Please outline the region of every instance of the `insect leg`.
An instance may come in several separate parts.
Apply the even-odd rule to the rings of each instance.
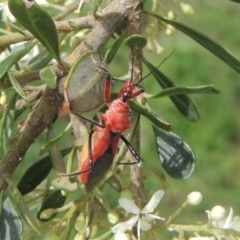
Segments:
[[[131,165],[139,163],[141,160],[141,158],[136,151],[132,146],[128,140],[122,135],[121,136],[122,141],[126,144],[126,145],[136,160],[137,161],[131,162],[118,162],[119,166],[120,164],[123,165]]]
[[[88,118],[84,116],[77,113],[78,112],[71,111],[69,112],[89,122],[94,125],[98,126],[102,128],[106,127],[105,126],[104,124],[98,122]]]

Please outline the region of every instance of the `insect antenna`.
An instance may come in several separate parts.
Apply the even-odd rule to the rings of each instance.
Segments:
[[[173,48],[173,51],[164,59],[163,60],[161,63],[150,72],[139,81],[135,84],[135,86],[139,86],[139,82],[140,83],[154,72],[165,62],[168,58],[172,56],[175,51],[175,48]]]

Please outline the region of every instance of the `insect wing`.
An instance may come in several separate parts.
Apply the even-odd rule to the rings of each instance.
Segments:
[[[114,156],[112,147],[110,146],[104,153],[104,154],[99,157],[95,162],[93,167],[89,173],[87,182],[85,183],[85,187],[86,191],[91,191],[99,182],[106,174],[109,170],[113,162]]]
[[[152,124],[156,139],[157,147],[159,156],[163,167],[170,176],[177,179],[185,179],[189,177],[192,173],[194,169],[196,160],[194,154],[192,150],[187,143],[183,141],[180,137],[175,134],[171,132],[167,132],[159,128]]]
[[[86,191],[91,191],[107,173],[112,165],[114,157],[116,153],[118,143],[121,135],[113,133],[114,132],[108,131],[106,128],[102,131],[106,131],[104,134],[95,131],[92,138],[93,147],[92,150],[93,164],[92,168],[90,168],[89,161],[89,156],[85,159],[81,166],[81,171],[85,171],[89,169],[89,171],[80,175],[79,177],[81,182],[85,183],[85,187]],[[82,155],[86,156],[87,153],[86,146],[88,144],[87,142],[83,148]],[[102,152],[102,149],[106,149],[104,150]]]

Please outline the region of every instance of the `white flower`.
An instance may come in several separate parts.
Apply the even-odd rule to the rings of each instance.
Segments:
[[[114,239],[115,240],[130,240],[129,235],[128,235],[123,232],[119,232],[115,234]]]
[[[240,218],[238,217],[233,218],[233,210],[231,206],[230,211],[227,217],[224,217],[225,213],[225,209],[220,206],[216,206],[210,211],[206,211],[207,214],[210,221],[212,221],[212,225],[217,228],[227,229],[231,229],[231,228],[235,230],[236,231],[240,232]],[[218,219],[217,221],[216,219],[216,215],[215,218],[213,213],[218,209],[219,209],[219,215],[220,216],[222,217]],[[220,211],[221,210],[222,208],[222,211]]]
[[[155,219],[163,221],[166,219],[160,217],[156,215],[151,214],[155,208],[156,208],[164,194],[164,190],[160,190],[156,192],[155,192],[152,197],[148,204],[141,210],[135,203],[125,198],[121,198],[119,199],[119,203],[123,209],[125,209],[126,212],[134,214],[130,219],[124,222],[119,223],[112,228],[112,232],[116,234],[124,232],[130,229],[137,223],[137,231],[138,239],[140,239],[140,230],[145,231],[146,231],[150,230],[152,226],[150,222],[154,220]],[[143,215],[142,217],[140,216]]]

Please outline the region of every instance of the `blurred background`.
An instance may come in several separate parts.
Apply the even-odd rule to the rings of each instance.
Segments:
[[[195,152],[197,161],[194,173],[188,180],[176,180],[166,176],[172,184],[166,191],[159,208],[163,216],[167,216],[184,202],[188,194],[193,191],[200,191],[203,195],[203,201],[198,206],[185,208],[180,222],[207,221],[205,210],[211,210],[214,205],[221,205],[226,208],[227,213],[232,206],[236,215],[240,214],[239,200],[240,196],[239,184],[240,166],[239,162],[240,148],[240,114],[239,101],[240,83],[238,73],[194,41],[177,30],[172,37],[166,36],[163,29],[157,36],[157,41],[166,51],[165,55],[158,56],[154,49],[152,53],[144,49],[144,56],[156,67],[175,47],[175,52],[161,67],[161,71],[177,84],[189,86],[212,84],[222,92],[217,95],[190,95],[197,104],[201,113],[201,120],[196,123],[188,122],[177,110],[171,101],[167,98],[148,101],[153,110],[167,121],[173,123],[173,131],[187,142]],[[240,39],[239,24],[240,4],[225,0],[212,1],[204,0],[199,1],[195,0],[184,1],[193,7],[195,14],[189,17],[183,13],[178,3],[167,0],[162,2],[162,13],[166,16],[168,11],[173,10],[177,15],[177,21],[187,25],[203,33],[216,41],[239,57],[239,47]],[[142,116],[141,121],[141,157],[158,167],[162,168],[158,157],[150,122]],[[43,133],[28,151],[26,158],[19,166],[14,176],[16,183],[22,175],[22,171],[39,159],[38,152],[47,139]],[[124,76],[128,69],[129,48],[123,47],[118,52],[115,59],[107,68],[112,75],[116,77]],[[152,193],[160,189],[164,189],[160,180],[147,170],[142,173],[145,178],[145,187]],[[147,93],[156,93],[160,91],[160,86],[150,77],[144,81]],[[69,119],[62,119],[54,125],[54,130],[57,136],[66,126]],[[71,146],[74,139],[70,133],[60,143],[60,148]],[[120,196],[112,196],[112,190],[107,189],[106,194],[116,204],[115,198]],[[144,69],[143,77],[149,70]],[[146,6],[151,7],[150,3],[146,3]]]

